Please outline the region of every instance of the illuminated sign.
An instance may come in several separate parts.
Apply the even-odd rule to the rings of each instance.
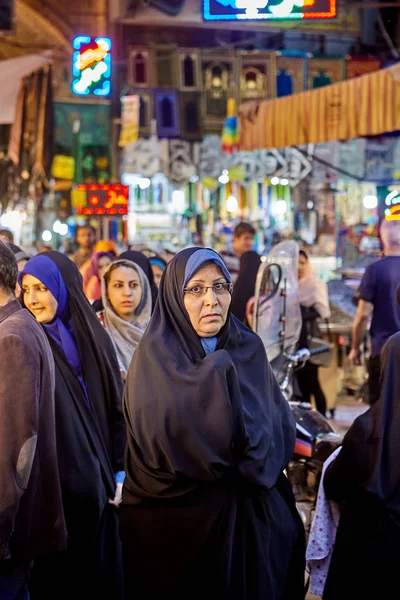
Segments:
[[[72,193],[72,203],[76,210],[76,215],[116,216],[128,214],[129,186],[118,184],[113,185],[79,184]]]
[[[109,96],[111,91],[111,39],[103,37],[92,38],[88,36],[79,36],[74,39],[73,44],[74,49],[72,70],[73,74],[72,91],[77,95],[86,96],[91,94],[101,97]]]
[[[388,208],[385,209],[385,220],[400,220],[400,195],[398,190],[394,189],[386,196],[385,200],[385,204]]]
[[[332,19],[336,17],[337,12],[336,8],[337,0],[203,0],[203,18],[207,21],[268,20],[324,19]]]

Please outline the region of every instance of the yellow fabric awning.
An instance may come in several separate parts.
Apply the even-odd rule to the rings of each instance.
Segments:
[[[254,104],[243,104],[239,109],[240,122],[241,150],[253,150],[263,148],[281,148],[303,144],[325,142],[377,135],[400,130],[400,64],[343,82],[277,99]]]

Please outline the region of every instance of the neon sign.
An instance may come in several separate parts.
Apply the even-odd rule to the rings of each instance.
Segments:
[[[88,36],[79,36],[74,39],[73,44],[74,48],[72,70],[74,78],[72,85],[72,91],[77,95],[86,96],[91,94],[101,97],[109,96],[111,89],[111,39],[103,37],[92,38]]]
[[[388,208],[385,209],[385,220],[400,220],[400,195],[398,190],[394,189],[386,196],[385,200],[385,204]]]
[[[207,21],[266,20],[323,19],[331,19],[336,17],[337,13],[337,0],[203,0],[203,18]]]
[[[129,187],[119,184],[111,185],[107,184],[103,185],[91,184],[80,184],[76,186],[74,193],[77,195],[77,201],[72,203],[76,205],[76,213],[79,215],[114,216],[128,214]]]

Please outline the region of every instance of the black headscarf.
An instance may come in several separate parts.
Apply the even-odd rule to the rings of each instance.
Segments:
[[[60,272],[68,292],[68,310],[71,317],[71,323],[72,331],[79,354],[81,370],[92,413],[95,419],[97,433],[101,444],[105,447],[107,459],[111,464],[111,477],[109,482],[110,492],[114,493],[113,472],[122,471],[126,436],[121,406],[122,390],[122,381],[115,351],[108,333],[104,329],[83,292],[82,277],[76,265],[67,256],[55,251],[49,251],[42,254],[53,261]],[[54,356],[56,361],[60,359],[60,368],[65,370],[65,358],[60,356],[60,352],[57,347]],[[54,351],[54,344],[50,340]]]
[[[158,289],[154,281],[154,277],[149,258],[140,252],[131,250],[128,251],[124,252],[118,257],[120,261],[121,260],[125,259],[135,263],[140,266],[149,280],[152,298],[152,305],[154,311],[154,309],[158,294]]]
[[[345,436],[341,452],[326,472],[325,486],[328,496],[339,501],[347,499],[359,489],[365,490],[383,502],[386,507],[394,511],[400,516],[400,395],[400,332],[388,339],[381,353],[383,379],[380,399],[366,412],[357,418]]]
[[[400,403],[400,332],[389,339],[382,351],[383,377],[380,399],[366,412],[356,419],[344,438],[342,449],[335,460],[327,468],[324,479],[324,487],[328,498],[341,503],[341,514],[327,580],[322,598],[329,600],[360,598],[367,599],[391,597],[398,580],[398,551],[400,543]]]
[[[136,504],[147,498],[179,496],[199,486],[201,482],[214,482],[223,477],[232,476],[265,489],[273,487],[292,456],[295,439],[295,427],[288,404],[284,400],[268,363],[263,345],[259,337],[243,325],[231,313],[218,336],[216,351],[206,357],[200,339],[193,328],[184,305],[183,288],[186,265],[193,252],[203,252],[198,248],[189,248],[178,253],[168,265],[160,285],[159,298],[149,326],[135,354],[128,373],[124,397],[124,408],[128,432],[128,448],[124,497],[124,504]]]
[[[255,287],[258,271],[261,261],[259,254],[254,251],[250,251],[243,254],[240,260],[240,267],[239,274],[234,287],[232,298],[231,311],[240,321],[244,322],[246,317],[246,307],[248,302],[255,294]]]

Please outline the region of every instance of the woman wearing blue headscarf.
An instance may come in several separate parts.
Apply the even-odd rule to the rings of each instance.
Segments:
[[[158,299],[151,321],[133,357],[125,385],[124,406],[128,437],[126,472],[120,518],[125,572],[126,599],[169,598],[176,600],[299,600],[304,598],[304,533],[291,490],[283,471],[294,453],[295,423],[270,368],[261,339],[230,313],[232,283],[229,272],[219,255],[210,249],[189,248],[178,253],[168,265],[161,281]]]
[[[43,327],[52,348],[55,364],[56,384],[55,397],[57,449],[64,508],[68,533],[67,551],[35,563],[32,575],[32,600],[52,598],[75,600],[91,598],[113,600],[122,599],[122,575],[120,571],[120,549],[117,508],[120,501],[123,476],[123,457],[126,436],[121,407],[122,386],[117,359],[111,340],[99,322],[83,292],[81,276],[75,264],[63,254],[51,251],[32,258],[20,274],[19,280],[25,305]]]

